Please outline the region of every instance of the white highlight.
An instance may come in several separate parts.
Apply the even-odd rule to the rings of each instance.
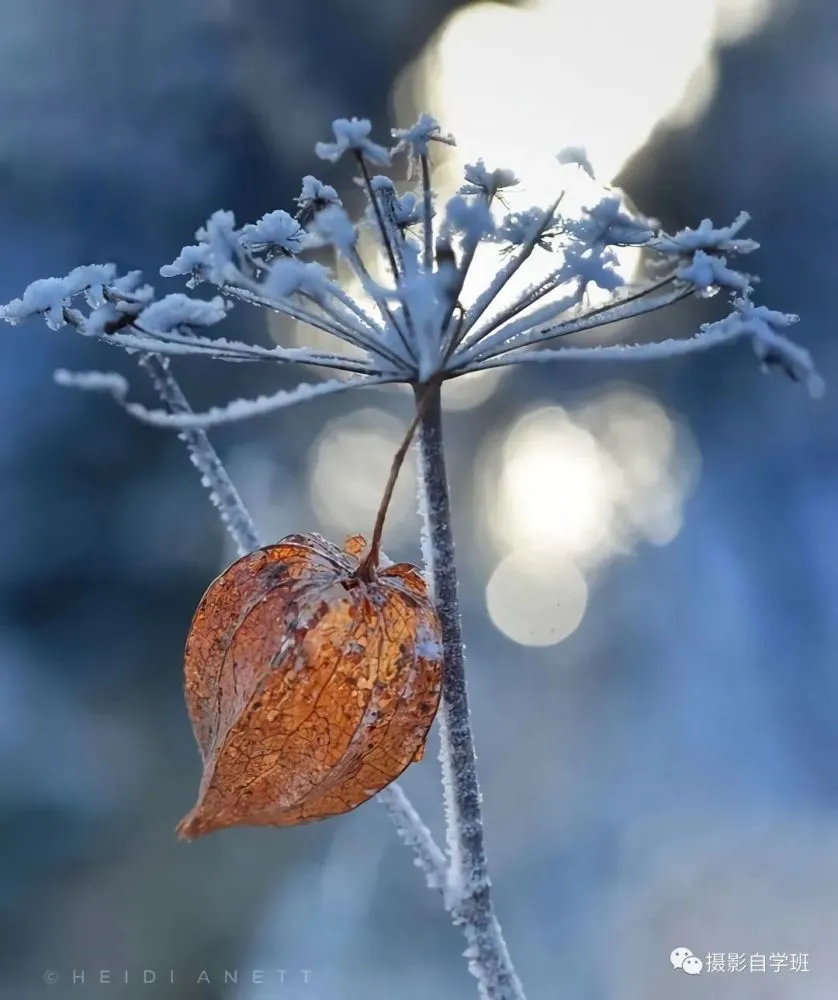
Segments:
[[[587,604],[588,588],[584,578],[572,561],[558,559],[532,551],[518,550],[501,561],[494,571],[487,585],[486,598],[489,615],[497,628],[515,642],[528,646],[548,646],[560,642],[575,631],[582,619]]]

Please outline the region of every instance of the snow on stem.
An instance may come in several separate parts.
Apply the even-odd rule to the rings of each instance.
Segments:
[[[443,641],[443,688],[439,719],[441,748],[440,753],[450,866],[446,888],[446,904],[455,923],[462,927],[468,943],[466,954],[483,1000],[524,1000],[524,993],[509,956],[494,910],[484,842],[481,797],[476,767],[476,756],[470,725],[450,506],[442,432],[440,386],[433,386],[417,389],[417,404],[425,407],[420,422],[420,502],[425,525],[425,554],[430,586],[441,622]]]
[[[256,527],[235,486],[229,476],[218,454],[203,430],[192,428],[181,430],[180,438],[187,446],[193,463],[201,475],[203,485],[207,488],[223,522],[234,542],[239,556],[243,556],[257,549],[261,545]],[[141,366],[147,371],[158,394],[172,413],[192,413],[191,409],[178,383],[170,371],[168,360],[156,354],[147,354],[140,359]]]

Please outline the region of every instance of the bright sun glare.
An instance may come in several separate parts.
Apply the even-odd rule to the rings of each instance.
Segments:
[[[409,120],[426,109],[457,137],[457,149],[433,179],[442,196],[451,196],[459,184],[464,164],[482,157],[489,167],[512,167],[522,182],[513,209],[546,203],[569,183],[583,186],[573,199],[591,205],[592,188],[578,170],[573,178],[556,163],[555,154],[565,146],[584,146],[600,181],[608,183],[661,122],[686,122],[702,113],[714,90],[717,46],[753,32],[768,13],[768,0],[584,0],[536,0],[518,7],[479,2],[452,14],[396,88],[398,119]],[[498,555],[486,589],[487,609],[497,629],[523,645],[550,645],[572,633],[583,617],[588,595],[584,574],[643,539],[663,545],[679,532],[683,502],[697,474],[697,452],[688,434],[647,392],[611,387],[573,415],[556,406],[534,407],[509,429],[501,446],[488,441],[478,458],[479,494],[485,524]],[[476,258],[471,285],[483,284],[497,262]],[[638,258],[637,251],[624,251],[620,269],[631,274]]]
[[[663,118],[689,119],[702,111],[712,93],[715,77],[714,47],[718,39],[730,40],[755,29],[769,10],[765,0],[584,0],[535,0],[519,7],[483,2],[460,9],[445,22],[416,65],[407,72],[397,91],[397,109],[421,105],[455,134],[461,156],[466,163],[481,156],[490,164],[508,166],[526,173],[528,185],[552,181],[555,171],[554,155],[562,146],[583,145],[602,180],[609,180]]]

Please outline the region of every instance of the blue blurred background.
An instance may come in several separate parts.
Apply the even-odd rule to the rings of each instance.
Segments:
[[[448,395],[446,416],[472,703],[496,899],[507,940],[530,998],[670,1000],[681,996],[832,998],[838,978],[838,669],[838,434],[834,388],[817,404],[780,376],[762,377],[747,347],[645,367],[538,367],[464,381]],[[0,6],[0,301],[17,296],[29,281],[93,261],[143,268],[160,290],[182,290],[156,276],[215,208],[232,208],[241,224],[291,202],[309,171],[351,192],[350,176],[313,159],[335,116],[371,117],[379,142],[427,108],[460,138],[463,156],[515,168],[531,201],[546,196],[552,154],[566,144],[585,144],[603,179],[616,178],[639,209],[674,229],[710,217],[721,226],[746,208],[763,249],[746,263],[761,274],[760,301],[803,317],[795,332],[835,386],[834,294],[838,208],[838,6],[826,0],[636,0],[534,0],[525,7],[410,0],[320,0],[316,4],[258,1],[5,0]],[[194,801],[200,766],[181,695],[183,640],[196,600],[233,552],[176,436],[135,424],[108,400],[56,387],[54,368],[116,368],[131,375],[135,398],[152,399],[130,358],[32,323],[0,332],[0,995],[11,999],[74,996],[446,1000],[477,995],[460,954],[463,944],[375,802],[343,818],[292,830],[232,830],[184,846],[172,830]],[[370,390],[242,425],[214,437],[266,538],[312,529],[336,538],[368,528],[409,408],[404,393]],[[281,386],[290,375],[194,360],[176,368],[197,407]],[[699,954],[808,954],[809,971],[717,971],[687,978],[668,962],[677,945]],[[418,521],[411,477],[405,474],[384,540],[391,557],[418,559]],[[434,751],[405,775],[404,786],[441,837],[440,787]],[[716,300],[657,316],[620,336],[679,336],[715,314]],[[296,338],[241,307],[233,315],[236,336]]]

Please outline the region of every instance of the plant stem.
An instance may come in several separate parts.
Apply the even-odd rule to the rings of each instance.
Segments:
[[[358,574],[361,578],[370,581],[379,565],[381,539],[386,518],[400,471],[418,425],[430,399],[428,390],[417,396],[417,404],[414,415],[392,462],[389,475],[376,517],[368,553],[359,565]]]
[[[415,857],[415,864],[424,872],[429,888],[438,890],[444,894],[447,882],[448,860],[436,843],[432,835],[412,805],[398,782],[393,782],[377,795],[377,800],[388,809],[399,836],[406,845],[413,850]]]
[[[241,499],[220,458],[203,430],[190,428],[180,432],[179,436],[187,446],[191,460],[201,475],[203,483],[208,490],[224,524],[235,543],[238,555],[243,556],[260,547],[261,543],[256,527]],[[192,413],[191,408],[178,383],[171,373],[168,359],[156,354],[144,354],[139,362],[149,375],[159,396],[172,413]]]
[[[481,803],[474,745],[469,718],[453,535],[442,431],[440,385],[416,388],[417,401],[425,404],[420,423],[420,498],[426,529],[425,554],[430,584],[442,628],[444,661],[442,700],[439,715],[441,748],[440,753],[445,801],[447,845],[450,856],[446,903],[456,924],[462,926],[468,942],[469,969],[477,979],[482,1000],[524,1000],[524,993],[514,969],[494,912],[484,842]],[[432,393],[430,400],[421,397]]]
[[[390,236],[376,192],[373,187],[372,180],[367,163],[362,153],[356,151],[356,159],[360,167],[369,198],[374,212],[381,237],[388,259],[394,282],[398,285],[400,274],[394,248],[391,241]]]
[[[422,175],[423,231],[423,264],[426,271],[430,272],[433,265],[433,225],[432,221],[433,211],[432,195],[429,159],[427,153],[420,157]]]

